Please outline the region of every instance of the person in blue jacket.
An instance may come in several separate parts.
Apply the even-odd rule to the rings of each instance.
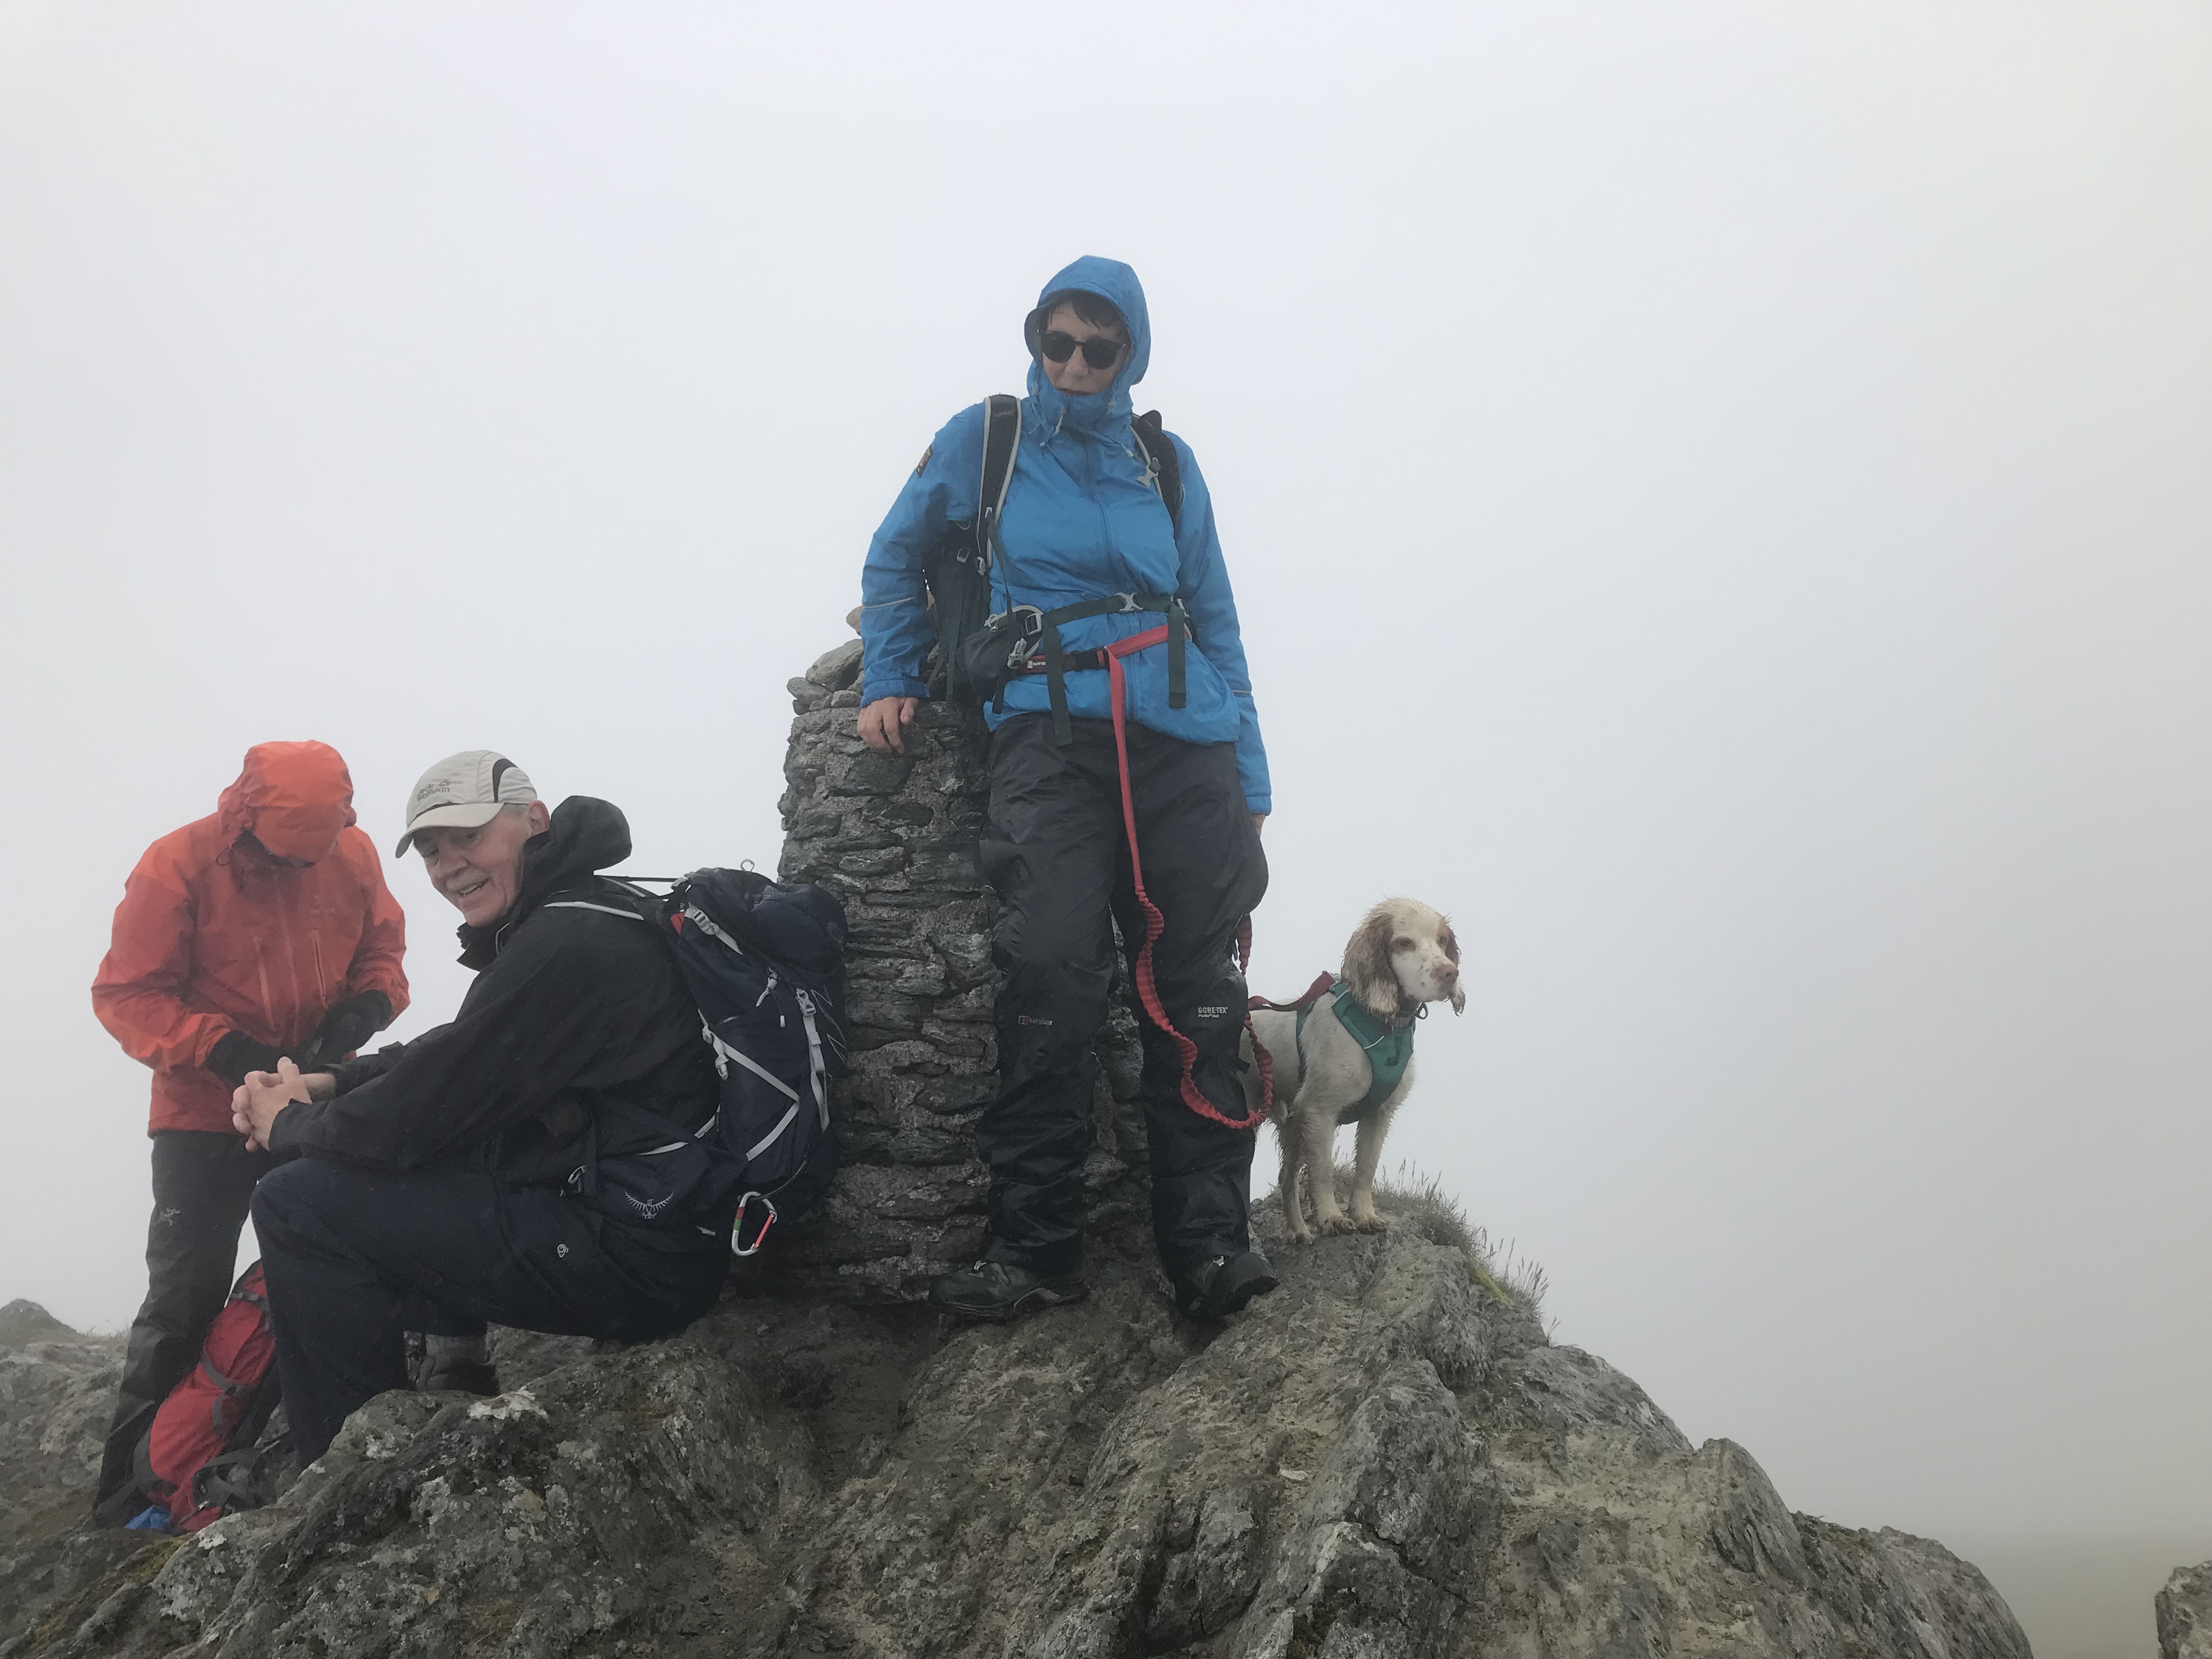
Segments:
[[[1085,257],[1048,282],[1024,327],[1032,361],[992,574],[994,612],[1031,605],[1045,611],[1125,594],[1155,603],[1061,624],[1066,722],[1054,722],[1044,658],[1033,656],[988,707],[991,793],[981,867],[1002,903],[994,936],[1000,1091],[979,1122],[979,1148],[992,1170],[984,1259],[933,1285],[936,1304],[965,1317],[1001,1320],[1083,1296],[1084,1163],[1092,1144],[1086,1059],[1114,986],[1113,921],[1118,918],[1139,994],[1155,1240],[1179,1307],[1196,1316],[1228,1316],[1278,1282],[1249,1239],[1248,1190],[1256,1133],[1239,1085],[1238,1047],[1248,1000],[1235,942],[1267,883],[1259,832],[1271,805],[1267,770],[1231,591],[1206,483],[1188,447],[1172,436],[1182,501],[1172,516],[1132,428],[1131,388],[1146,372],[1151,341],[1146,297],[1127,264]],[[872,540],[863,572],[864,674],[859,733],[874,749],[903,752],[932,641],[924,561],[951,526],[973,524],[979,510],[987,409],[975,404],[940,429]],[[1126,786],[1104,651],[1111,647],[1126,682]],[[1137,643],[1187,617],[1187,647]],[[1124,787],[1135,833],[1141,893],[1124,825]]]

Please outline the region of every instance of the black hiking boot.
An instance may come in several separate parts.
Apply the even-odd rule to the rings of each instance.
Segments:
[[[931,1285],[930,1301],[940,1309],[965,1319],[1003,1322],[1042,1309],[1075,1302],[1084,1298],[1088,1291],[1079,1266],[1058,1273],[1043,1273],[1017,1265],[987,1260],[976,1262],[972,1267],[940,1276]]]
[[[1252,1299],[1278,1289],[1279,1279],[1264,1256],[1249,1249],[1206,1259],[1186,1274],[1172,1276],[1177,1309],[1190,1317],[1223,1319],[1242,1311]]]
[[[414,1384],[416,1392],[460,1392],[486,1397],[498,1395],[502,1390],[494,1364],[489,1360],[469,1358],[433,1358],[425,1364]]]
[[[406,1337],[406,1364],[411,1388],[417,1392],[459,1392],[487,1397],[503,1392],[487,1347],[483,1339],[450,1338],[409,1331]]]

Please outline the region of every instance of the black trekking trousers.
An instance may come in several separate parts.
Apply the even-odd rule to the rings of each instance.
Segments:
[[[1111,924],[1118,920],[1132,971],[1146,927],[1133,890],[1111,721],[1076,720],[1071,744],[1055,745],[1047,714],[1012,718],[992,736],[989,808],[981,847],[982,869],[1002,906],[994,936],[1000,1091],[977,1125],[979,1150],[990,1167],[988,1258],[1054,1272],[1079,1261],[1085,1226],[1083,1167],[1093,1144],[1089,1055],[1115,981]],[[1194,744],[1130,723],[1127,729],[1139,857],[1148,895],[1165,921],[1152,955],[1156,982],[1170,1023],[1197,1047],[1194,1083],[1226,1119],[1247,1116],[1237,1060],[1248,994],[1233,952],[1237,927],[1266,892],[1267,863],[1238,780],[1233,744]],[[1249,1248],[1249,1187],[1257,1128],[1235,1129],[1201,1115],[1180,1097],[1181,1063],[1173,1042],[1140,1012],[1154,1234],[1161,1261],[1172,1278],[1212,1256]]]
[[[671,1249],[665,1234],[643,1238],[551,1188],[503,1188],[486,1173],[453,1168],[404,1171],[367,1168],[307,1155],[270,1174],[252,1197],[252,1215],[261,1245],[282,1393],[301,1466],[319,1458],[349,1414],[379,1393],[409,1387],[404,1335],[410,1328],[460,1334],[489,1322],[552,1334],[642,1341],[676,1334],[714,1304],[731,1261],[723,1237]]]
[[[209,1327],[223,1305],[232,1285],[239,1244],[256,1182],[273,1166],[270,1153],[246,1150],[242,1137],[234,1133],[165,1130],[151,1135],[153,1207],[147,1242],[148,1292],[131,1328],[114,1416],[105,1448],[94,1503],[101,1518],[118,1524],[129,1516],[106,1513],[134,1481],[137,1449],[161,1403],[195,1363]]]

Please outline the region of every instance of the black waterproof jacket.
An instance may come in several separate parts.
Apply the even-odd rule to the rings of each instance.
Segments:
[[[631,841],[624,815],[606,801],[572,796],[552,812],[549,830],[526,844],[523,890],[514,907],[495,925],[461,927],[462,963],[479,971],[453,1022],[337,1069],[338,1094],[329,1102],[294,1103],[276,1118],[270,1149],[400,1170],[460,1164],[485,1170],[506,1186],[562,1186],[590,1155],[631,1152],[665,1139],[667,1124],[694,1129],[715,1110],[719,1085],[697,1012],[647,902],[593,872],[629,856]]]

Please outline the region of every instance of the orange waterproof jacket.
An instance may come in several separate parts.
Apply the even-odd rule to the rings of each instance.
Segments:
[[[407,1006],[404,914],[385,884],[374,843],[355,823],[350,780],[343,759],[328,745],[312,741],[259,744],[246,753],[242,775],[221,795],[218,812],[167,835],[149,847],[131,874],[91,994],[96,1016],[129,1054],[154,1069],[150,1130],[231,1131],[230,1085],[204,1066],[216,1043],[231,1030],[289,1053],[312,1036],[331,1004],[368,990],[383,992],[396,1014]],[[302,868],[278,859],[313,860]]]

